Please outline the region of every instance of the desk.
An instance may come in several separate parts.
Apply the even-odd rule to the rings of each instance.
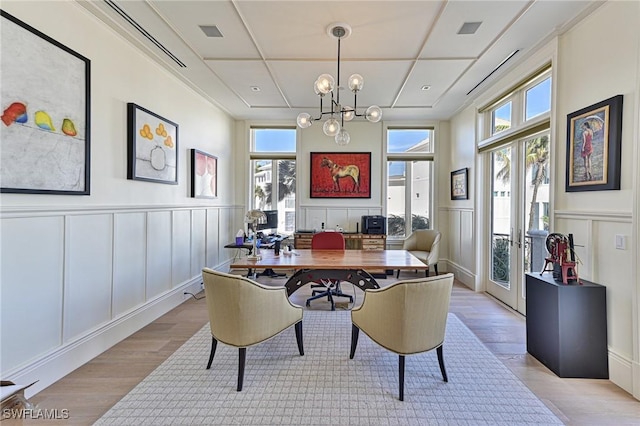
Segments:
[[[350,282],[362,290],[380,288],[375,279],[368,271],[378,269],[425,270],[429,267],[406,250],[315,250],[303,249],[296,250],[290,255],[281,254],[277,256],[271,251],[262,251],[262,258],[258,260],[251,260],[245,257],[234,260],[230,267],[234,269],[254,269],[258,268],[273,269],[292,269],[297,271],[287,280],[285,287],[289,296],[302,286],[310,282],[316,282],[321,279],[337,279]]]

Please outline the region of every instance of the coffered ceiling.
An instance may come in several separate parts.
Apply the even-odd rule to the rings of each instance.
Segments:
[[[384,119],[405,120],[448,119],[480,93],[506,70],[524,59],[532,48],[562,32],[603,3],[588,1],[531,1],[521,0],[499,1],[243,1],[100,0],[81,1],[82,5],[236,119],[263,119],[294,120],[300,111],[315,113],[320,102],[312,87],[319,74],[329,73],[336,77],[337,41],[326,32],[332,23],[347,23],[353,32],[341,42],[341,86],[346,87],[348,76],[356,72],[364,76],[364,86],[358,97],[358,106],[380,105]],[[465,23],[476,23],[477,29],[474,34],[458,34]],[[222,37],[209,37],[202,28],[214,26]],[[348,104],[352,97],[348,90],[341,90],[342,103]]]

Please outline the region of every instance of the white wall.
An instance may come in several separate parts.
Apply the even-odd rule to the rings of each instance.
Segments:
[[[21,382],[40,380],[29,392],[37,392],[185,300],[183,291],[199,291],[201,267],[216,267],[225,264],[233,253],[222,246],[230,241],[241,224],[243,209],[239,207],[235,187],[234,148],[235,122],[99,21],[75,2],[25,2],[3,1],[2,9],[91,60],[91,196],[2,194],[0,216],[1,246],[1,377]],[[166,185],[126,179],[127,161],[126,102],[133,102],[179,124],[178,185]],[[189,148],[196,148],[218,156],[218,200],[189,199]]]
[[[563,233],[573,233],[579,256],[583,263],[579,270],[581,277],[607,286],[607,311],[610,379],[640,400],[640,326],[638,322],[638,293],[640,289],[637,266],[638,256],[638,204],[633,204],[639,195],[636,163],[638,156],[640,87],[640,2],[606,2],[604,5],[563,35],[529,55],[526,63],[516,67],[487,89],[477,104],[466,109],[451,120],[451,169],[469,166],[475,169],[476,188],[487,188],[488,180],[480,156],[469,157],[468,153],[475,153],[476,134],[474,129],[476,106],[503,91],[546,61],[553,60],[555,96],[551,133],[552,137],[552,231]],[[622,177],[620,191],[565,192],[566,142],[566,118],[567,114],[618,94],[624,94],[622,142]],[[469,274],[477,277],[476,288],[482,289],[482,249],[488,244],[483,237],[482,213],[485,208],[482,196],[471,189],[472,200],[459,209],[472,208],[479,217],[472,226],[471,232],[478,237],[477,245],[469,247],[461,240],[450,239],[449,255],[453,269],[467,270],[460,260],[476,256],[478,263],[469,266]],[[627,237],[627,250],[614,250],[614,237],[617,233]],[[453,232],[459,228],[452,219],[449,229]]]
[[[585,264],[579,269],[582,277],[607,286],[608,335],[610,375],[613,381],[631,393],[634,381],[639,379],[637,352],[634,359],[634,332],[638,333],[638,323],[633,321],[634,295],[637,281],[632,274],[633,254],[632,250],[615,250],[615,234],[625,235],[629,244],[638,236],[632,235],[632,222],[639,212],[633,212],[634,187],[633,162],[636,157],[638,128],[634,124],[637,115],[638,87],[638,60],[640,37],[640,2],[608,2],[559,39],[557,99],[557,127],[555,195],[555,231],[563,233],[573,233],[575,244],[580,246],[578,254]],[[617,191],[564,192],[566,144],[559,141],[566,141],[566,115],[582,108],[619,94],[623,95],[621,187]],[[636,372],[635,379],[632,373],[632,365]]]
[[[298,191],[296,195],[299,205],[296,227],[302,229],[320,229],[323,221],[327,228],[334,228],[338,225],[348,232],[356,232],[356,224],[360,223],[362,215],[379,215],[383,213],[384,206],[382,189],[386,183],[386,163],[383,159],[382,150],[384,136],[383,131],[383,123],[355,122],[349,122],[346,127],[352,137],[349,144],[345,146],[340,146],[335,143],[334,138],[326,136],[322,131],[322,125],[315,125],[301,131],[297,156],[297,181]],[[310,198],[310,152],[371,152],[371,198],[352,198],[344,199]]]

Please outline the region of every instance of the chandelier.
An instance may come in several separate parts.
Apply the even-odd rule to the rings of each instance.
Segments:
[[[319,116],[316,118],[305,112],[299,114],[297,118],[297,125],[301,128],[308,128],[315,121],[321,120],[326,115],[330,115],[323,125],[323,131],[327,136],[335,137],[335,142],[339,145],[347,145],[350,141],[350,136],[344,127],[344,122],[352,120],[356,117],[364,117],[370,122],[377,123],[382,117],[382,109],[376,105],[369,106],[363,113],[357,113],[357,94],[362,88],[364,83],[363,78],[360,74],[354,74],[349,77],[348,82],[349,91],[353,92],[353,106],[342,105],[340,101],[340,47],[341,39],[348,37],[351,33],[351,27],[347,24],[331,24],[327,29],[327,33],[331,36],[337,38],[338,44],[337,67],[337,74],[336,79],[329,74],[323,74],[319,76],[314,84],[314,90],[320,99],[320,107]],[[324,97],[330,93],[330,109],[323,104]]]

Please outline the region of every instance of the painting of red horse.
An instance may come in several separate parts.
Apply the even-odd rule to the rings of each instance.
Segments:
[[[311,179],[310,198],[371,198],[370,182],[371,176],[371,153],[365,153],[349,152],[345,153],[311,152]]]

